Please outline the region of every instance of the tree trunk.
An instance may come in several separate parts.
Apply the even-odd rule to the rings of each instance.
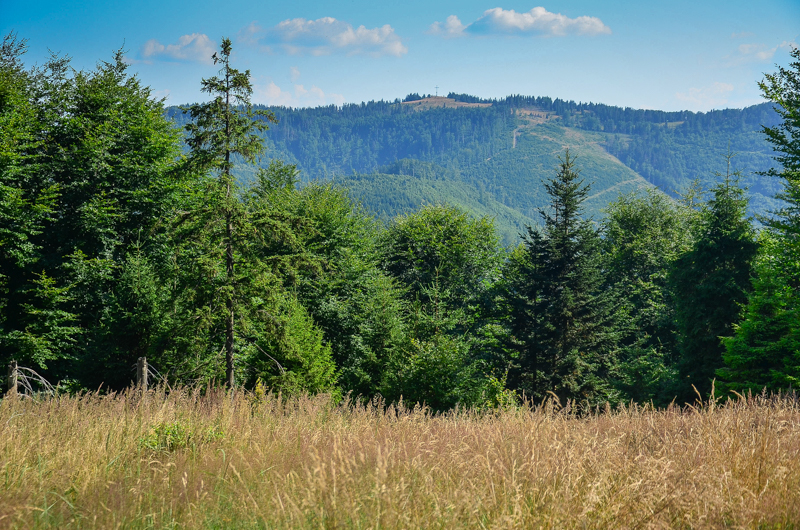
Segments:
[[[231,291],[228,295],[227,302],[226,341],[225,347],[226,353],[226,383],[229,388],[233,388],[235,383],[234,374],[234,311],[234,293],[232,292],[234,288],[234,264],[232,234],[232,221],[229,213],[226,220],[226,233],[227,237],[226,246],[226,263],[227,279],[228,286]]]

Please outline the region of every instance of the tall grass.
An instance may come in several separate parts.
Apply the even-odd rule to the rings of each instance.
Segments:
[[[800,405],[794,398],[757,396],[717,405],[655,410],[635,406],[579,416],[549,404],[493,413],[462,411],[436,416],[423,409],[407,410],[377,406],[334,405],[324,396],[291,399],[216,391],[159,391],[144,394],[60,396],[37,401],[17,398],[0,402],[0,528],[734,528],[800,528]]]

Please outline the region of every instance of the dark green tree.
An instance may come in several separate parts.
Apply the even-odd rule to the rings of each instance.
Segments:
[[[580,178],[574,159],[567,150],[561,161],[557,175],[544,184],[551,199],[550,210],[542,212],[543,228],[529,227],[522,244],[513,253],[504,274],[503,293],[508,314],[509,336],[507,346],[513,353],[509,384],[535,399],[541,399],[552,391],[560,398],[596,403],[616,399],[616,393],[610,384],[615,372],[619,337],[618,305],[612,290],[606,289],[601,256],[601,238],[592,221],[581,218],[582,205],[591,187]]]
[[[759,85],[764,97],[775,104],[775,109],[783,121],[774,127],[763,127],[763,131],[776,153],[775,160],[779,166],[764,173],[779,180],[785,189],[776,197],[785,201],[786,206],[777,212],[775,218],[767,221],[768,225],[794,240],[800,236],[800,48],[794,47],[790,53],[794,60],[788,68],[779,67],[778,72],[766,75]]]
[[[38,153],[41,149],[40,124],[35,101],[34,74],[25,70],[21,61],[26,49],[26,41],[18,39],[14,33],[4,37],[0,51],[0,343],[5,354],[1,357],[13,356],[20,362],[32,362],[41,367],[51,358],[60,356],[60,352],[48,347],[41,349],[34,347],[38,342],[36,333],[26,327],[32,324],[29,314],[21,318],[20,309],[33,307],[31,298],[36,296],[35,269],[41,274],[41,246],[37,238],[51,222],[59,189],[50,183],[40,169]],[[33,340],[22,348],[18,341],[21,334]]]
[[[396,281],[380,268],[380,257],[377,246],[382,227],[351,199],[347,191],[331,184],[312,183],[296,189],[297,171],[294,166],[274,161],[251,190],[251,206],[291,230],[291,237],[273,238],[265,248],[265,256],[275,268],[281,270],[285,288],[293,290],[323,332],[337,366],[342,391],[368,399],[380,392],[383,379],[393,358],[401,353],[407,344],[405,303]]]
[[[749,295],[742,322],[734,326],[735,334],[731,337],[723,337],[723,344],[725,348],[722,354],[724,365],[716,371],[718,379],[717,388],[723,393],[727,390],[760,392],[764,388],[773,391],[797,387],[800,382],[800,305],[797,298],[800,256],[797,252],[797,247],[788,247],[780,237],[768,232],[760,234],[760,248],[754,266],[753,290]]]
[[[22,48],[7,39],[4,45],[3,76],[4,107],[3,148],[3,211],[9,213],[8,223],[3,222],[2,271],[13,291],[8,293],[3,352],[49,370],[48,377],[61,378],[81,363],[84,383],[128,384],[132,359],[117,354],[124,350],[108,330],[117,326],[111,301],[119,284],[128,252],[141,242],[149,253],[153,248],[151,235],[174,207],[174,199],[182,183],[172,172],[179,149],[179,133],[164,115],[163,105],[151,98],[150,90],[129,74],[120,50],[110,62],[102,62],[92,71],[73,71],[67,58],[54,57],[43,66],[25,71],[14,51]],[[128,328],[126,335],[133,340],[137,330]],[[80,332],[80,342],[73,339]]]
[[[682,399],[691,400],[695,394],[692,385],[705,397],[710,391],[716,370],[722,366],[723,347],[719,337],[732,335],[734,325],[741,319],[741,305],[747,301],[747,294],[752,288],[751,280],[752,266],[758,248],[753,227],[746,217],[747,199],[744,191],[738,184],[740,172],[730,170],[732,154],[727,156],[728,169],[723,181],[710,190],[712,197],[702,210],[698,236],[691,250],[676,260],[669,279],[675,302],[680,354],[678,395]]]
[[[619,309],[624,315],[626,334],[621,341],[619,379],[616,384],[628,398],[640,402],[654,400],[669,403],[673,396],[669,395],[676,373],[678,354],[674,306],[667,278],[674,262],[679,256],[690,249],[692,241],[691,220],[696,212],[671,200],[660,191],[651,190],[644,194],[639,193],[621,196],[607,207],[602,229],[604,237],[603,246],[604,265],[607,271],[607,281],[624,303]]]

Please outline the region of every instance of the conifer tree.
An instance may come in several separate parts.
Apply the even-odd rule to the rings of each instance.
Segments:
[[[543,228],[529,227],[522,245],[513,254],[506,272],[505,296],[510,312],[511,347],[516,353],[508,383],[524,391],[528,396],[539,399],[551,391],[563,399],[569,398],[593,403],[615,399],[615,392],[608,383],[615,368],[619,332],[615,301],[611,291],[603,288],[604,280],[600,257],[601,243],[598,231],[589,220],[581,219],[582,205],[591,187],[580,177],[573,158],[567,150],[561,161],[557,175],[544,185],[551,198],[550,210],[542,212]]]
[[[743,390],[748,389],[758,391],[765,387],[774,391],[798,386],[800,379],[800,265],[800,49],[794,48],[791,53],[794,60],[788,68],[779,68],[778,72],[767,75],[759,85],[764,96],[775,104],[783,122],[774,127],[764,127],[764,132],[777,154],[778,167],[772,169],[765,174],[781,180],[784,190],[778,196],[786,205],[774,217],[763,220],[770,229],[761,235],[762,246],[756,260],[753,290],[749,297],[744,319],[735,329],[735,336],[725,339],[724,366],[716,372],[721,379],[723,389]]]
[[[234,344],[235,340],[237,281],[236,260],[236,231],[241,229],[246,217],[246,211],[241,201],[236,180],[233,173],[234,163],[232,158],[237,155],[252,164],[263,150],[262,139],[256,134],[267,129],[269,121],[275,121],[274,115],[270,111],[260,110],[254,111],[250,102],[252,91],[249,70],[241,72],[231,66],[232,42],[227,38],[222,38],[221,49],[212,56],[214,64],[221,64],[220,75],[202,80],[202,91],[211,95],[213,99],[209,102],[190,106],[186,108],[193,121],[185,126],[188,133],[187,143],[191,149],[189,160],[192,169],[217,172],[216,185],[209,190],[209,220],[221,222],[220,241],[224,255],[225,271],[225,283],[219,287],[226,313],[225,324],[226,381],[229,387],[234,387]],[[258,120],[259,115],[267,120]]]
[[[606,217],[603,222],[604,246],[604,265],[608,273],[609,286],[616,290],[622,299],[627,332],[621,345],[619,379],[616,384],[630,398],[640,403],[654,400],[669,403],[675,395],[670,395],[676,374],[677,353],[674,305],[667,283],[668,274],[674,261],[691,247],[691,221],[696,211],[678,205],[659,190],[651,189],[645,194],[622,195],[606,208]]]
[[[240,186],[234,173],[234,161],[255,162],[263,147],[259,132],[264,132],[275,119],[271,111],[253,110],[250,100],[252,90],[249,71],[241,72],[231,66],[232,45],[230,39],[222,39],[220,51],[213,55],[214,63],[222,65],[218,76],[202,80],[202,90],[214,96],[212,101],[187,107],[193,121],[186,126],[190,151],[186,168],[205,174],[205,186],[191,197],[188,211],[178,219],[177,234],[184,242],[177,260],[184,268],[176,304],[185,312],[181,319],[186,325],[175,334],[179,337],[172,350],[179,356],[193,357],[195,368],[214,362],[216,351],[225,351],[225,380],[228,387],[235,386],[237,371],[253,386],[260,380],[274,390],[288,393],[330,391],[335,383],[335,370],[330,347],[323,342],[323,336],[295,295],[284,288],[281,276],[295,276],[293,269],[307,255],[290,224],[303,225],[307,220],[287,218],[283,213],[270,211],[269,189],[294,186],[294,168],[275,163],[259,174],[259,187],[247,191]],[[290,249],[289,255],[270,255],[277,239]],[[237,358],[243,365],[237,370]]]
[[[747,294],[752,288],[751,280],[752,266],[758,248],[753,227],[746,216],[748,202],[744,191],[739,185],[740,172],[730,170],[732,154],[727,156],[728,169],[723,181],[711,190],[713,196],[703,210],[699,226],[699,235],[691,250],[676,260],[669,281],[675,297],[680,356],[679,365],[680,380],[677,390],[681,399],[691,399],[695,395],[692,385],[705,397],[709,392],[717,369],[722,367],[722,346],[720,337],[732,335],[734,325],[740,320],[741,306],[747,301]]]

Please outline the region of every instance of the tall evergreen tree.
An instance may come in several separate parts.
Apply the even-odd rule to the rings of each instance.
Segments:
[[[131,360],[121,353],[120,336],[107,331],[126,327],[115,320],[113,298],[120,287],[127,255],[139,244],[148,253],[153,250],[149,236],[173,207],[179,183],[172,171],[179,149],[179,134],[164,114],[163,104],[151,98],[150,90],[129,74],[121,50],[108,62],[101,62],[94,70],[74,71],[66,58],[54,57],[42,67],[24,71],[19,53],[24,49],[9,36],[3,43],[0,89],[0,129],[2,188],[0,235],[0,274],[8,278],[6,322],[2,340],[3,352],[30,366],[48,369],[47,377],[61,378],[78,363],[84,364],[83,383],[128,384]],[[146,339],[131,327],[122,332],[129,344],[141,345]]]
[[[216,186],[209,197],[209,214],[223,224],[220,236],[225,265],[225,282],[219,287],[226,313],[225,326],[226,380],[229,387],[234,387],[234,353],[237,287],[238,280],[236,268],[235,247],[238,241],[235,231],[242,229],[247,215],[238,193],[238,187],[233,171],[234,163],[231,157],[238,156],[251,163],[263,152],[262,139],[256,134],[267,129],[269,121],[275,121],[274,115],[270,111],[252,109],[250,99],[252,92],[249,70],[241,72],[231,66],[232,42],[224,37],[220,49],[212,57],[214,64],[221,64],[219,76],[202,80],[202,91],[211,95],[213,99],[209,102],[190,106],[186,108],[193,121],[185,126],[188,133],[187,143],[191,149],[189,161],[192,167],[200,170],[217,172]]]
[[[186,126],[190,151],[186,169],[204,173],[203,186],[194,189],[186,212],[178,217],[175,233],[182,242],[176,261],[179,267],[175,303],[181,313],[172,348],[174,364],[189,364],[196,373],[205,372],[207,377],[216,377],[216,352],[224,352],[225,381],[230,388],[236,384],[237,371],[247,384],[255,385],[259,379],[272,389],[290,393],[334,390],[335,372],[330,346],[324,343],[322,333],[295,295],[283,286],[282,276],[295,276],[298,262],[314,267],[295,232],[296,225],[308,224],[306,219],[291,218],[270,208],[269,191],[274,188],[293,187],[294,169],[275,163],[259,175],[259,187],[250,191],[241,188],[233,172],[235,160],[253,163],[264,148],[257,133],[264,131],[275,117],[269,111],[254,111],[250,103],[252,90],[249,71],[241,72],[231,66],[232,45],[229,39],[223,39],[218,53],[213,56],[215,63],[222,65],[219,76],[203,80],[202,90],[213,95],[212,101],[187,108],[193,121]],[[289,252],[274,254],[277,239]]]
[[[747,199],[744,190],[738,185],[740,172],[730,170],[732,154],[727,156],[728,169],[723,181],[711,190],[713,196],[703,210],[699,226],[699,235],[691,250],[676,260],[669,279],[675,298],[680,353],[679,370],[680,378],[678,390],[680,399],[691,399],[694,395],[692,385],[704,396],[709,393],[716,370],[722,366],[722,346],[720,337],[732,335],[734,325],[740,320],[742,304],[746,302],[747,294],[752,288],[751,280],[752,266],[758,248],[753,227],[746,217]]]
[[[561,161],[557,175],[544,185],[552,201],[549,211],[542,211],[543,228],[529,227],[523,243],[513,254],[506,269],[504,290],[509,314],[511,340],[509,346],[515,351],[509,384],[525,392],[528,396],[539,399],[551,391],[563,399],[567,398],[594,403],[617,397],[609,382],[615,369],[619,335],[617,305],[612,291],[604,288],[605,280],[601,265],[601,239],[591,220],[581,219],[582,207],[590,188],[580,176],[575,166],[575,158],[567,151]]]
[[[735,336],[725,339],[724,366],[718,372],[724,387],[736,390],[752,389],[757,391],[765,387],[773,391],[797,386],[800,382],[800,276],[800,164],[800,49],[795,48],[790,52],[794,59],[789,68],[779,67],[778,72],[766,75],[759,85],[764,96],[773,103],[783,122],[774,127],[764,127],[764,132],[777,154],[778,167],[772,169],[765,174],[780,180],[784,191],[777,196],[786,204],[773,218],[763,219],[769,228],[769,233],[762,234],[762,246],[755,264],[754,290],[749,297],[744,320],[736,329]]]

